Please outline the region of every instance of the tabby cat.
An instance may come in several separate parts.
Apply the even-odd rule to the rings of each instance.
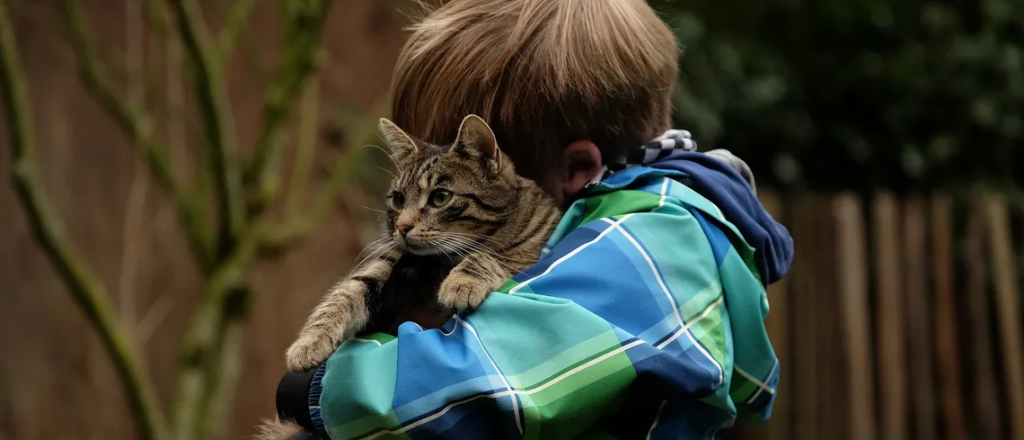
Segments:
[[[535,182],[517,175],[511,162],[499,149],[493,132],[483,119],[471,114],[463,120],[455,141],[449,146],[434,145],[414,139],[389,120],[381,119],[380,129],[391,150],[398,171],[388,195],[383,237],[369,251],[369,256],[345,279],[335,286],[315,309],[286,355],[287,367],[293,371],[306,371],[327,359],[341,342],[365,331],[394,331],[396,325],[423,310],[442,317],[441,324],[456,311],[476,308],[510,277],[534,264],[562,215],[557,205]]]

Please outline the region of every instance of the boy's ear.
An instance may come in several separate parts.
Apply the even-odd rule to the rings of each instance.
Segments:
[[[411,154],[419,153],[419,148],[413,138],[391,121],[385,118],[381,118],[379,122],[379,128],[384,137],[385,142],[387,143],[396,159],[400,159]]]
[[[458,136],[452,146],[451,152],[458,152],[468,154],[474,157],[482,157],[495,161],[496,169],[500,169],[502,165],[502,155],[498,147],[494,133],[489,126],[483,119],[476,115],[471,114],[464,118],[459,129]]]

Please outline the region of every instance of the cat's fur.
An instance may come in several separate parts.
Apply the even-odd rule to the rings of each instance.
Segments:
[[[293,371],[306,371],[324,361],[342,341],[365,331],[395,332],[400,323],[411,320],[429,327],[441,326],[455,311],[475,308],[510,277],[534,264],[561,216],[557,204],[533,181],[516,175],[511,161],[498,148],[493,132],[482,118],[470,114],[462,122],[457,139],[449,146],[434,145],[414,139],[388,120],[382,118],[380,126],[398,170],[389,192],[383,238],[368,249],[369,254],[348,277],[336,285],[315,309],[286,355],[286,366]],[[297,424],[276,419],[264,422],[259,439],[279,439],[301,432]]]
[[[308,319],[297,340],[287,351],[287,367],[294,371],[304,371],[324,361],[342,341],[366,330],[368,325],[384,331],[394,330],[394,320],[410,312],[409,307],[439,304],[446,318],[454,311],[475,308],[510,277],[534,264],[561,216],[558,206],[535,182],[517,175],[510,160],[499,149],[492,131],[481,118],[471,114],[462,122],[457,139],[449,146],[438,146],[415,140],[388,120],[382,118],[380,126],[399,171],[389,193],[383,239],[372,249],[369,257],[327,294]],[[407,236],[398,229],[407,229]]]

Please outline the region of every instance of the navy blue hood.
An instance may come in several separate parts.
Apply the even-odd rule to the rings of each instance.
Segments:
[[[752,187],[736,169],[725,162],[707,154],[695,152],[678,152],[646,166],[655,169],[680,171],[689,175],[691,181],[689,186],[713,203],[722,211],[726,219],[735,225],[744,238],[755,250],[755,260],[765,286],[775,282],[784,277],[788,271],[792,261],[794,250],[793,241],[787,229],[781,224],[774,220],[761,204]]]

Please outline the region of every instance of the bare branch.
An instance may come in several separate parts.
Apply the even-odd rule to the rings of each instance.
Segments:
[[[245,233],[230,255],[226,256],[221,264],[206,282],[203,294],[193,316],[193,320],[182,342],[179,353],[179,369],[171,416],[177,438],[184,440],[198,438],[204,438],[201,431],[207,428],[205,421],[204,407],[219,375],[216,364],[223,362],[222,357],[237,354],[224,352],[224,331],[229,322],[244,317],[244,310],[235,316],[234,304],[246,304],[250,301],[249,292],[244,283],[245,272],[256,257],[256,228],[252,228]]]
[[[242,343],[244,339],[245,323],[243,319],[244,312],[236,314],[232,312],[225,321],[219,335],[220,355],[209,367],[207,375],[209,381],[204,399],[200,406],[202,410],[200,414],[200,438],[212,439],[225,437],[225,431],[228,426],[222,422],[230,417],[231,403],[236,395],[242,374]],[[247,303],[256,295],[243,287],[232,295]],[[237,307],[248,308],[248,303]]]
[[[258,193],[252,209],[257,212],[274,200],[278,193],[280,172],[278,168],[284,141],[284,128],[290,117],[294,104],[305,87],[306,82],[316,69],[321,30],[332,0],[312,0],[294,1],[279,2],[281,14],[286,17],[285,50],[271,84],[266,93],[262,118],[263,124],[255,149],[254,157],[245,171],[246,182],[255,183]]]
[[[224,29],[219,34],[217,40],[217,49],[221,59],[226,61],[238,40],[248,27],[249,21],[259,0],[237,0],[232,6],[228,13],[227,22]]]
[[[146,20],[153,32],[159,40],[166,40],[170,39],[172,30],[168,19],[166,15],[166,11],[157,0],[134,0],[140,2],[143,9]]]
[[[268,229],[260,235],[260,251],[276,252],[308,237],[321,225],[328,215],[339,193],[349,181],[354,170],[359,167],[369,150],[361,146],[373,143],[377,138],[375,121],[384,113],[388,100],[382,98],[377,105],[361,119],[351,125],[358,130],[356,135],[352,137],[348,147],[336,160],[327,180],[315,197],[310,207],[304,211],[305,215],[297,216],[285,220],[281,225]]]
[[[136,320],[136,301],[135,286],[139,259],[136,254],[139,232],[142,226],[136,217],[140,218],[145,204],[145,197],[149,187],[150,177],[147,171],[139,174],[139,164],[133,163],[132,168],[133,177],[126,203],[123,225],[121,261],[117,294],[119,299],[118,303],[122,319],[128,329],[134,332]],[[125,38],[128,42],[125,58],[125,66],[129,74],[128,95],[128,102],[137,106],[142,105],[145,91],[144,76],[143,21],[141,4],[136,0],[125,0]]]
[[[35,144],[27,89],[17,55],[13,32],[5,4],[0,3],[0,87],[12,157],[12,171],[15,190],[25,210],[34,236],[99,335],[118,372],[128,398],[129,404],[142,439],[161,439],[166,431],[163,418],[158,406],[154,387],[133,344],[120,323],[108,292],[101,282],[90,270],[67,234],[65,228],[42,189],[35,163]]]
[[[302,98],[299,116],[299,135],[297,148],[291,175],[291,180],[286,198],[286,215],[294,216],[299,213],[306,191],[306,187],[310,177],[316,147],[317,133],[319,118],[319,106],[320,94],[319,81],[315,78],[310,81]]]
[[[167,155],[167,151],[156,139],[152,119],[144,110],[129,108],[123,101],[116,97],[111,84],[103,72],[101,64],[98,60],[91,34],[87,31],[83,17],[75,0],[63,0],[64,15],[70,34],[70,39],[81,70],[84,85],[99,103],[115,120],[129,136],[134,143],[142,148],[150,169],[160,184],[171,197],[176,205],[177,213],[192,251],[204,272],[209,271],[212,255],[211,246],[212,240],[208,235],[202,217],[200,206],[186,193]]]
[[[128,93],[127,102],[132,106],[139,107],[144,106],[145,88],[144,50],[143,45],[145,41],[143,31],[142,7],[138,0],[126,0],[125,5],[125,36],[126,42],[125,67],[128,74]]]
[[[135,290],[137,280],[139,259],[137,244],[142,240],[140,236],[144,221],[142,214],[146,201],[150,178],[149,173],[139,173],[140,165],[133,165],[133,178],[125,206],[122,228],[123,228],[120,273],[117,291],[122,318],[126,323],[128,328],[137,333],[136,320],[136,299],[137,294]]]
[[[145,347],[156,332],[176,307],[176,298],[173,293],[165,291],[161,293],[157,300],[153,304],[143,315],[136,325],[135,330],[135,338],[137,342],[141,347]]]
[[[210,157],[210,165],[215,183],[221,223],[219,252],[223,252],[230,246],[232,241],[239,239],[245,226],[245,203],[238,161],[234,156],[236,148],[233,120],[224,82],[223,69],[206,27],[202,20],[199,5],[195,0],[167,0],[177,18],[178,26],[188,54],[196,70],[196,91]]]

